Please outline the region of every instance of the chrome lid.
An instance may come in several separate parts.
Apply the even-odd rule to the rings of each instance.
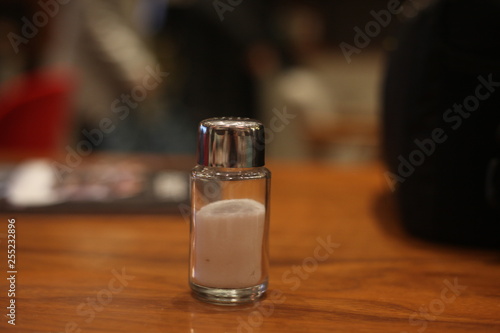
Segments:
[[[257,167],[264,166],[265,162],[265,147],[264,126],[260,121],[247,118],[212,118],[201,121],[199,126],[198,135],[198,164],[211,167],[240,168]]]

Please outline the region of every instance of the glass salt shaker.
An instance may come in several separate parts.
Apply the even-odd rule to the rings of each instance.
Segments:
[[[198,136],[198,164],[191,172],[191,206],[189,283],[195,297],[207,302],[229,305],[255,301],[267,291],[269,258],[268,251],[270,171],[265,166],[264,125],[256,120],[245,118],[211,118],[200,122]]]

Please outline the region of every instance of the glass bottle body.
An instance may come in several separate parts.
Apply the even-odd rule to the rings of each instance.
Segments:
[[[264,167],[242,168],[225,168],[209,167],[198,165],[191,172],[191,207],[189,284],[195,295],[199,298],[212,303],[229,304],[237,304],[255,300],[264,294],[267,288],[269,259],[268,250],[270,172]]]

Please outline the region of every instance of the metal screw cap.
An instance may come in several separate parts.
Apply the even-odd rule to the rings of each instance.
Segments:
[[[253,119],[245,118],[225,117],[223,118],[212,118],[201,121],[199,126],[198,135],[198,164],[213,167],[236,168],[244,168],[265,166],[265,149],[264,126],[260,121]]]

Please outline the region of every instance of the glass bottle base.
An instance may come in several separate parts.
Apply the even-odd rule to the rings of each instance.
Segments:
[[[255,301],[263,296],[267,289],[267,281],[253,287],[241,288],[216,288],[201,286],[194,283],[190,282],[190,286],[193,292],[193,295],[199,300],[210,303],[224,305],[236,305]]]

